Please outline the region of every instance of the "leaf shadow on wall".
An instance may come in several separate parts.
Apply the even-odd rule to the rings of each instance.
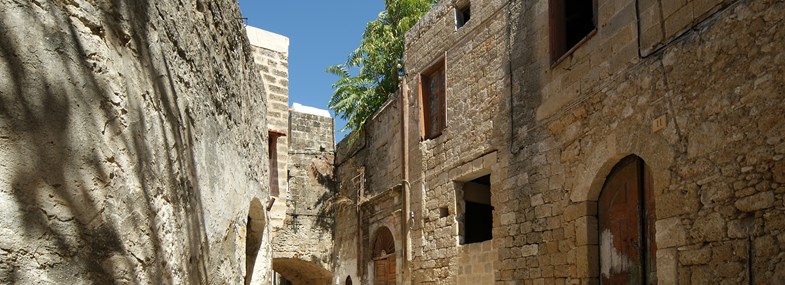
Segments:
[[[3,157],[0,198],[11,197],[17,209],[6,210],[17,216],[0,222],[1,227],[18,230],[14,239],[0,245],[5,265],[0,267],[0,283],[13,283],[37,280],[50,280],[72,284],[86,279],[96,284],[132,283],[169,284],[176,278],[187,278],[187,284],[207,284],[206,261],[209,257],[201,198],[194,157],[192,127],[188,108],[181,112],[169,59],[175,57],[162,46],[155,56],[147,26],[154,8],[148,1],[115,1],[92,18],[72,11],[79,8],[55,1],[29,2],[0,12],[0,29],[3,40],[0,45],[0,153]],[[35,268],[46,274],[34,276],[28,271]],[[175,271],[187,271],[188,277],[174,276]],[[120,50],[103,49],[96,41]],[[168,251],[181,252],[184,256],[171,256]],[[133,84],[148,84],[137,89],[131,88]],[[182,225],[183,229],[171,229],[174,224]],[[133,58],[118,56],[132,54]]]

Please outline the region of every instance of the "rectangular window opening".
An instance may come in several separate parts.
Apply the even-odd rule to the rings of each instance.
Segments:
[[[449,211],[448,207],[440,207],[439,210],[439,217],[442,218],[449,216]]]
[[[463,218],[463,244],[468,244],[486,241],[492,239],[493,214],[493,208],[491,204],[490,175],[486,175],[468,182],[464,183],[462,188],[464,209]]]
[[[549,0],[551,59],[552,64],[556,64],[590,36],[597,26],[597,4],[596,0]]]
[[[471,3],[467,2],[462,5],[456,6],[455,10],[456,24],[456,29],[460,29],[462,27],[469,21],[471,17],[471,13],[470,4]]]
[[[445,62],[441,60],[422,74],[420,80],[421,110],[422,119],[421,124],[422,135],[424,139],[430,139],[440,136],[446,125],[445,106]]]

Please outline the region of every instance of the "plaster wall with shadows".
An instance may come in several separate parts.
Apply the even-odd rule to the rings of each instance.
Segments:
[[[1,0],[0,11],[0,216],[0,284],[240,284],[244,277],[246,223],[252,198],[267,199],[267,151],[266,98],[259,73],[256,69],[236,1],[71,1],[49,0],[23,1]],[[259,274],[255,283],[266,284],[269,274]],[[268,241],[260,250],[270,251]]]

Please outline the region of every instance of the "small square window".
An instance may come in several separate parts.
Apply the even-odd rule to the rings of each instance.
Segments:
[[[456,29],[458,29],[462,27],[470,20],[471,16],[470,3],[468,2],[464,4],[459,6],[456,6],[455,10],[456,24]]]
[[[597,4],[596,0],[549,0],[550,28],[550,48],[551,63],[554,64],[558,62],[595,31],[597,26]]]
[[[440,207],[439,210],[439,217],[442,218],[449,216],[449,208],[447,207]]]
[[[462,197],[458,197],[459,204],[463,211],[462,216],[462,225],[458,227],[462,237],[462,244],[468,244],[486,241],[492,239],[493,212],[493,208],[491,204],[490,175],[486,175],[465,183],[461,187]]]
[[[445,65],[443,59],[421,75],[420,82],[421,116],[422,114],[421,128],[423,139],[429,139],[437,137],[441,134],[446,125],[445,106]]]

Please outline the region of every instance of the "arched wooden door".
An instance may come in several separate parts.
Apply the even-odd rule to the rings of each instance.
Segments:
[[[651,177],[643,161],[638,157],[633,155],[625,158],[616,165],[607,177],[598,202],[598,225],[600,245],[600,254],[601,284],[656,284],[655,256],[656,248],[654,241],[654,202],[651,188]]]
[[[377,230],[373,244],[374,283],[376,285],[396,285],[396,265],[394,239],[389,229],[385,227],[382,227]]]

